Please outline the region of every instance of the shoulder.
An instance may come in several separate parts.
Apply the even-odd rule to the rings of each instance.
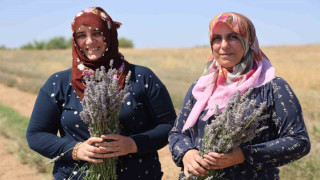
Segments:
[[[272,92],[275,100],[280,100],[283,102],[288,102],[292,103],[293,102],[297,102],[298,104],[298,100],[294,92],[290,86],[283,78],[277,77],[271,81],[271,85],[270,89],[272,89]]]
[[[159,93],[160,91],[163,92],[167,91],[166,87],[165,86],[152,70],[146,67],[132,64],[130,64],[130,69],[131,73],[130,82],[132,88],[135,94],[142,94],[150,96]]]
[[[155,88],[164,86],[164,85],[152,70],[146,67],[132,64],[130,64],[131,78],[130,78],[133,82],[144,86],[146,85],[152,87],[153,84],[155,87]]]
[[[69,69],[57,72],[51,75],[48,79],[48,81],[66,81],[64,80],[69,79],[71,78],[71,74],[72,70],[71,68]]]
[[[198,80],[194,81],[191,85],[190,84],[189,91],[192,91],[196,84],[197,84]]]
[[[67,78],[71,77],[71,75],[72,69],[70,68],[71,69],[62,70],[64,71],[59,71],[55,73],[54,73],[50,76],[48,80],[57,78],[61,79],[59,78]]]
[[[254,93],[258,101],[259,102],[267,102],[268,107],[269,106],[273,106],[275,101],[278,101],[285,93],[286,95],[289,89],[291,94],[293,94],[293,93],[290,87],[286,81],[282,78],[280,77],[276,77],[267,83],[262,86],[253,88],[252,93],[253,95]]]
[[[142,76],[154,74],[152,70],[144,66],[137,65],[133,64],[130,64],[130,70],[132,74],[133,75]]]
[[[185,97],[185,101],[186,99],[191,100],[192,100],[193,103],[196,101],[194,97],[192,91],[193,93],[193,90],[196,85],[198,81],[198,80],[194,81],[189,87],[188,92],[187,90]]]
[[[72,70],[71,68],[66,70],[57,72],[51,75],[42,87],[41,89],[43,90],[54,89],[61,89],[61,87],[65,87],[69,85],[71,82],[71,74]]]
[[[278,77],[274,78],[271,82],[272,86],[288,86],[289,85],[284,79],[280,77]]]
[[[273,79],[271,83],[272,91],[275,94],[279,94],[283,95],[287,94],[292,98],[294,95],[294,93],[292,89],[288,83],[289,82],[287,82],[283,79],[279,77],[275,77],[277,78]]]
[[[275,77],[275,78],[271,80],[271,81],[260,87],[254,88],[255,89],[258,91],[261,91],[265,93],[274,93],[281,89],[286,88],[290,87],[289,86],[289,85],[283,78],[279,77]]]

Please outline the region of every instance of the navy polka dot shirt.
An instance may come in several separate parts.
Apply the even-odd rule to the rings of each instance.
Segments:
[[[117,169],[118,179],[161,179],[162,176],[161,167],[158,156],[157,150],[165,146],[168,142],[168,133],[171,129],[176,116],[172,102],[165,86],[149,68],[130,64],[131,76],[130,82],[131,87],[130,94],[126,99],[122,106],[119,119],[121,130],[121,135],[133,137],[138,149],[137,153],[125,155],[118,158]],[[86,140],[90,137],[87,126],[80,118],[79,114],[82,110],[82,106],[79,98],[71,84],[71,69],[56,73],[51,76],[40,90],[29,124],[27,131],[27,138],[30,148],[48,158],[53,158],[61,154],[74,147],[77,142]],[[55,179],[67,179],[73,174],[78,174],[76,166],[81,166],[86,162],[77,162],[72,159],[72,151],[70,151],[54,163],[53,175]],[[74,179],[79,178],[76,175]],[[59,131],[59,136],[56,135]]]

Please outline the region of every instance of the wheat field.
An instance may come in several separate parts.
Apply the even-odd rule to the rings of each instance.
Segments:
[[[315,45],[293,46],[282,46],[262,47],[263,51],[269,58],[276,70],[276,75],[285,79],[291,86],[300,101],[303,111],[308,130],[312,143],[311,153],[304,158],[294,163],[288,165],[281,168],[281,179],[295,179],[298,177],[308,177],[305,179],[315,179],[320,178],[320,159],[317,155],[320,141],[320,125],[318,121],[320,114],[320,75],[317,73],[320,68],[320,44]],[[171,96],[176,111],[179,111],[185,94],[191,83],[197,79],[201,74],[210,51],[210,47],[200,47],[196,48],[172,49],[119,49],[130,63],[146,66],[153,70],[166,86]],[[33,93],[37,93],[39,89],[51,74],[71,67],[71,49],[65,50],[44,50],[40,51],[28,50],[0,50],[0,83],[5,84],[11,87],[16,87],[21,90]],[[177,168],[165,167],[168,170]],[[162,166],[173,166],[166,164]]]

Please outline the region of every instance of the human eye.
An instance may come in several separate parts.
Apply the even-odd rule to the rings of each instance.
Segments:
[[[221,36],[217,35],[214,35],[212,39],[212,42],[219,42],[221,40]]]
[[[231,34],[230,36],[229,34],[229,39],[232,40],[238,40],[239,39],[237,34]]]
[[[85,34],[81,33],[77,33],[79,34],[76,34],[76,38],[79,38],[77,39],[81,38],[85,38]]]
[[[102,36],[102,35],[101,31],[94,31],[93,34],[93,36],[98,37]]]

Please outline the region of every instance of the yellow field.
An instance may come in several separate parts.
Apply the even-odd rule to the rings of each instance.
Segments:
[[[172,97],[175,107],[179,108],[184,95],[190,84],[200,76],[203,70],[204,64],[209,54],[209,47],[204,47],[200,48],[176,49],[121,49],[127,60],[132,63],[149,67],[157,74],[167,87]],[[291,85],[301,102],[305,115],[312,119],[319,117],[320,101],[320,77],[317,72],[320,68],[320,45],[307,45],[305,46],[288,46],[266,47],[262,48],[275,67],[277,75],[284,78]],[[36,93],[48,77],[54,72],[66,69],[71,67],[71,49],[66,50],[45,50],[41,51],[23,50],[0,50],[0,82],[11,86],[15,86],[25,91]]]
[[[276,74],[286,80],[290,85],[299,99],[302,106],[309,133],[312,139],[312,152],[305,158],[292,165],[284,166],[282,175],[283,179],[289,179],[304,175],[309,169],[311,174],[320,172],[319,168],[314,168],[315,162],[320,160],[316,155],[318,152],[317,148],[320,141],[320,127],[317,121],[320,116],[320,76],[318,72],[320,68],[320,45],[306,45],[304,46],[287,46],[263,47],[262,49],[268,57],[276,69]],[[175,107],[178,112],[185,94],[190,84],[200,76],[210,51],[210,47],[203,47],[199,48],[171,49],[120,49],[128,61],[135,64],[146,66],[152,69],[164,83],[167,87],[169,91]],[[0,50],[0,82],[9,86],[14,86],[22,90],[36,93],[48,77],[54,72],[66,69],[71,67],[71,49],[66,50],[37,51],[19,50]],[[314,177],[320,177],[319,175]]]

